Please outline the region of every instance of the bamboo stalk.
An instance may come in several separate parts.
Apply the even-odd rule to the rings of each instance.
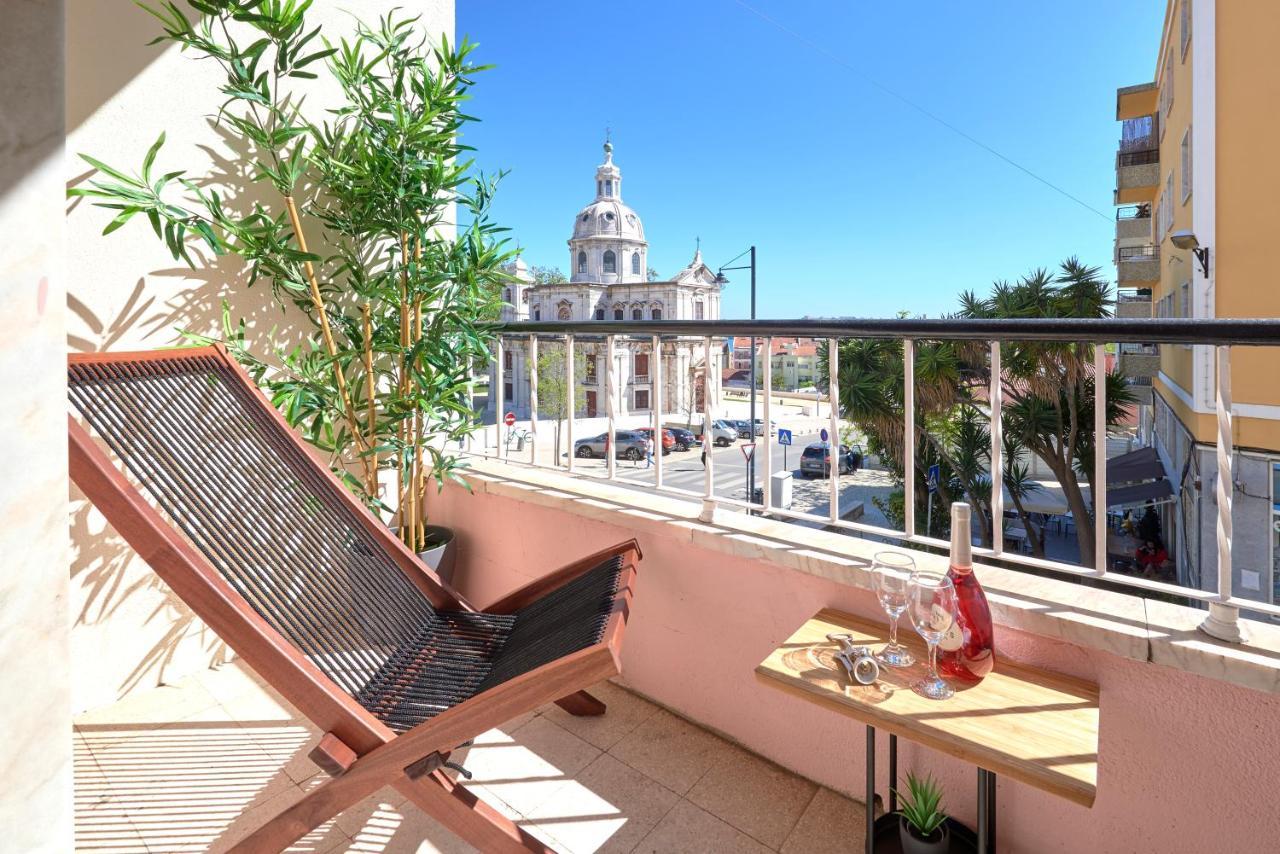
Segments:
[[[339,391],[348,425],[360,454],[361,463],[364,468],[367,482],[369,475],[369,461],[363,452],[367,451],[348,390],[344,373],[337,357],[337,348],[334,341],[329,321],[313,266],[309,260],[304,260],[303,265],[309,284],[311,300],[318,316],[326,349],[332,361],[336,384]],[[296,204],[292,196],[285,194],[284,199],[299,248],[303,252],[308,252]]]
[[[401,539],[413,550],[416,528],[416,503],[412,499],[412,468],[408,473],[410,482],[406,485],[406,461],[402,455],[409,442],[410,422],[402,419],[397,428],[400,439],[401,457],[398,468],[398,486]],[[402,400],[407,390],[407,380],[405,354],[409,346],[409,335],[410,307],[408,297],[408,237],[403,231],[400,236],[401,263],[400,290],[400,342],[401,348],[398,358],[398,368],[397,387]]]
[[[415,407],[413,419],[414,444],[415,452],[411,482],[413,486],[416,524],[415,535],[419,543],[425,548],[425,517],[422,511],[422,506],[425,490],[425,480],[423,466],[422,435],[421,437],[422,424],[420,411]],[[422,338],[422,299],[420,295],[414,299],[413,333],[415,345]]]
[[[370,449],[376,447],[376,389],[373,368],[372,326],[370,304],[366,302],[361,306],[363,326],[364,350],[364,363],[366,378],[367,411],[366,415],[367,445]],[[377,452],[372,454],[372,465],[366,469],[366,486],[370,496],[376,496],[378,488],[377,473],[379,468]]]

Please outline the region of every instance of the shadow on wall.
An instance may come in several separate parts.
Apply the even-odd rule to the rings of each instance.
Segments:
[[[157,29],[159,22],[133,3],[105,3],[100,0],[68,0],[66,7],[65,42],[68,46],[65,60],[68,80],[77,82],[75,86],[68,86],[65,95],[65,119],[68,132],[75,130],[131,81],[169,50],[177,50],[172,44],[147,45],[151,38],[139,39],[137,34]]]

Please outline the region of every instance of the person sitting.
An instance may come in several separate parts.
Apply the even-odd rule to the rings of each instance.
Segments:
[[[1145,578],[1155,578],[1162,574],[1163,567],[1168,560],[1168,554],[1160,540],[1148,540],[1135,551],[1135,560],[1139,569]]]

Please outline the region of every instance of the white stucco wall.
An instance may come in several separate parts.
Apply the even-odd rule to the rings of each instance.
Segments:
[[[250,165],[240,148],[209,123],[222,99],[216,88],[223,77],[214,62],[193,60],[170,45],[145,46],[158,32],[156,21],[131,3],[69,0],[67,30],[66,155],[60,178],[74,185],[91,172],[76,153],[87,152],[111,165],[133,170],[162,129],[168,138],[156,164],[157,170],[188,169],[190,177],[210,176],[243,188]],[[178,343],[180,330],[219,332],[221,301],[230,300],[233,316],[249,320],[251,338],[260,342],[278,325],[288,338],[292,320],[272,299],[267,285],[246,288],[242,269],[233,259],[224,259],[196,272],[173,260],[142,217],[109,236],[100,236],[111,215],[80,200],[67,205],[67,348],[74,351],[149,349]],[[83,709],[111,702],[134,688],[151,686],[215,662],[227,654],[221,643],[169,595],[146,565],[106,527],[103,518],[73,489],[70,511],[72,542],[71,580],[73,708]],[[433,35],[453,34],[454,0],[364,0],[357,4],[318,0],[307,16],[331,37],[352,31],[351,10],[370,20],[398,6],[403,15],[422,15],[419,24]],[[324,74],[319,81],[305,81],[309,109],[322,106],[335,89],[324,87]],[[272,206],[269,188],[252,190]]]
[[[6,681],[0,708],[0,775],[6,788],[0,800],[0,849],[7,851],[72,851],[72,735],[68,692],[66,495],[67,491],[66,395],[64,360],[64,303],[62,146],[62,3],[55,0],[16,0],[4,4],[0,35],[5,84],[0,89],[0,342],[0,385],[6,394],[0,424],[9,457],[8,473],[0,484],[0,560],[0,672]]]

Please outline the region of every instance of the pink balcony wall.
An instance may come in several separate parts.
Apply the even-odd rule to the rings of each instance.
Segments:
[[[1280,835],[1280,812],[1273,795],[1280,776],[1280,752],[1273,749],[1280,720],[1280,697],[1012,629],[997,628],[1001,655],[1098,682],[1102,695],[1098,795],[1090,810],[1008,779],[998,782],[999,840],[1004,852],[1190,852],[1267,850]],[[761,560],[742,559],[671,536],[641,534],[645,556],[624,655],[624,684],[660,703],[817,782],[861,798],[865,731],[860,725],[757,682],[752,669],[819,607],[832,606],[869,617],[880,616],[871,593]],[[464,555],[457,583],[471,600],[482,604],[573,557],[633,536],[630,528],[515,499],[451,487],[432,499],[433,522],[455,526]],[[933,771],[945,785],[949,810],[972,826],[975,800],[974,768],[932,751],[900,741],[900,770]],[[887,738],[881,736],[877,766],[882,793],[887,769]]]

